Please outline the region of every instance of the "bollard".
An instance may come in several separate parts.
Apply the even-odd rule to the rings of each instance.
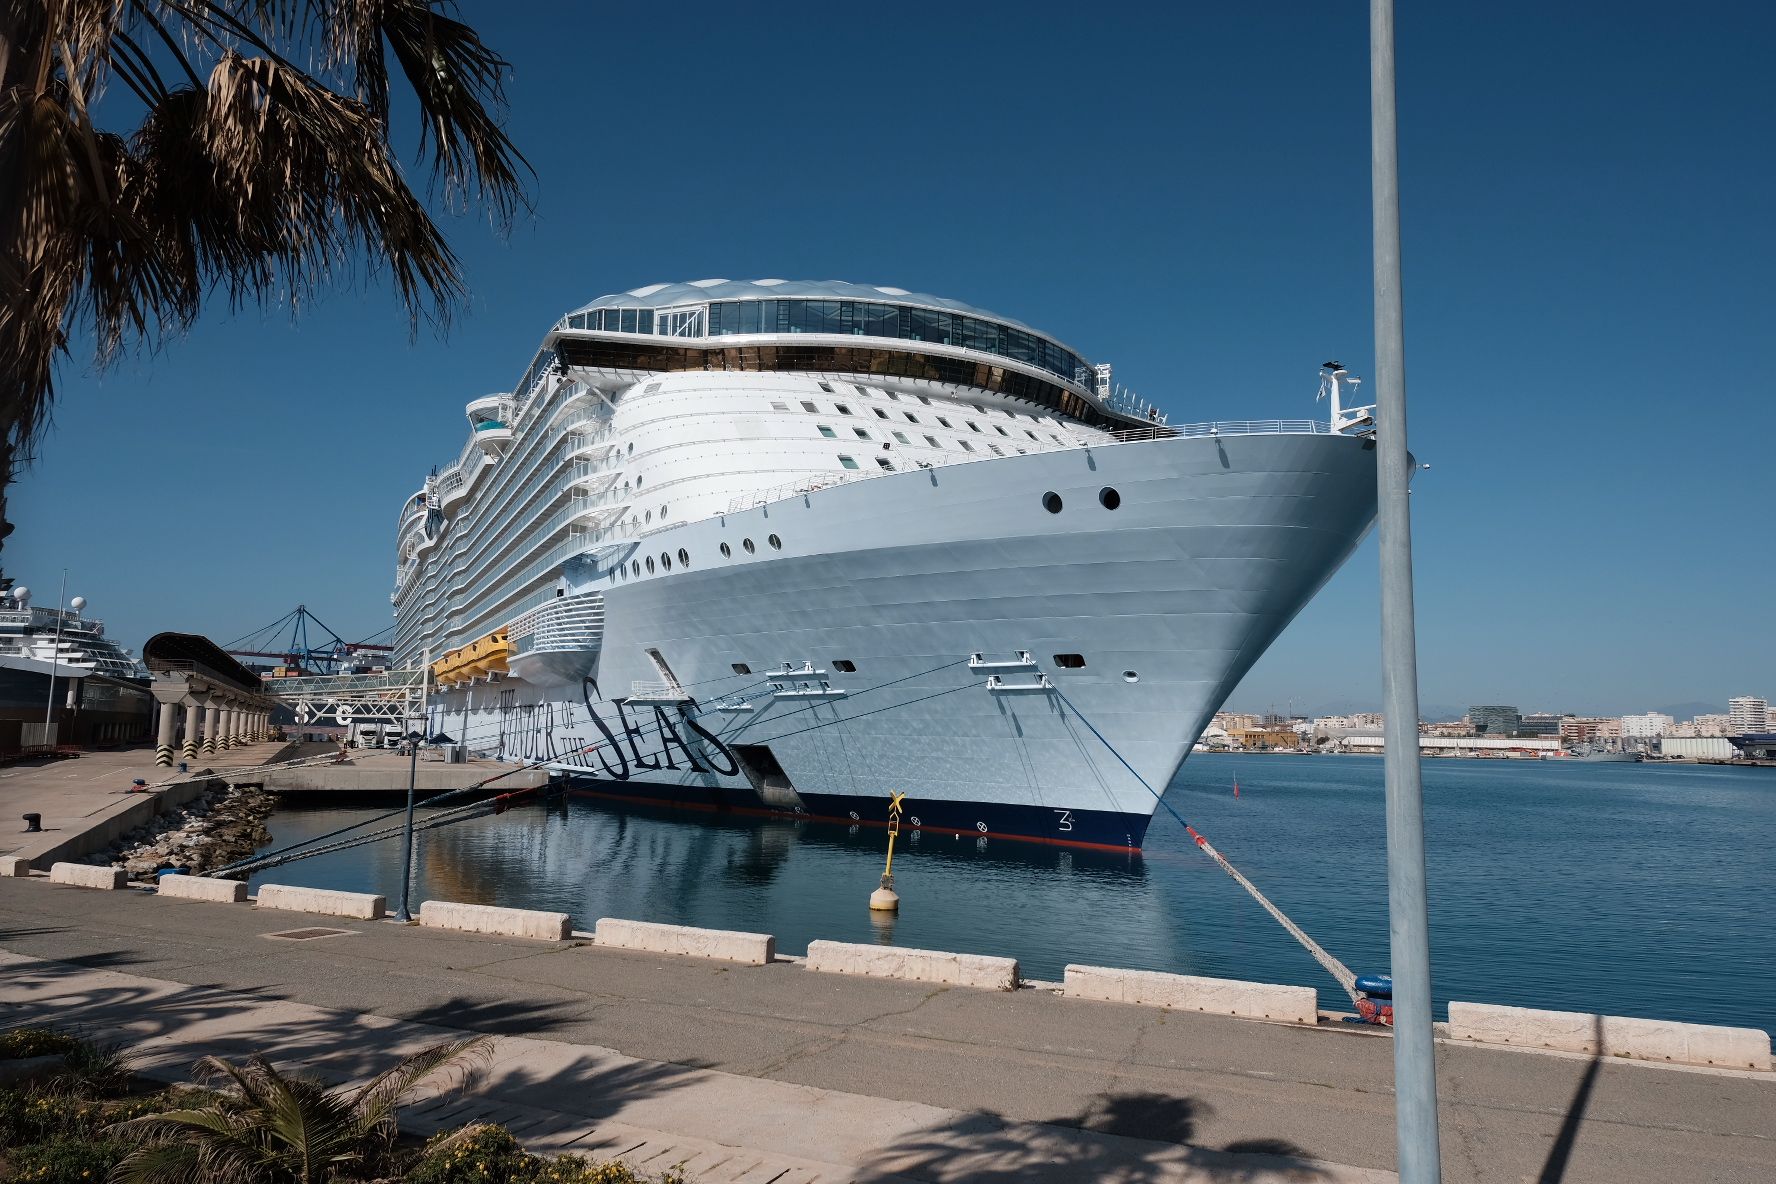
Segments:
[[[898,792],[892,795],[889,807],[887,862],[879,886],[869,897],[869,908],[874,912],[898,912],[900,898],[894,889],[892,869],[893,844],[899,829],[899,821],[904,793]]]
[[[25,823],[25,833],[36,833],[41,832],[41,813],[26,813],[22,816]]]

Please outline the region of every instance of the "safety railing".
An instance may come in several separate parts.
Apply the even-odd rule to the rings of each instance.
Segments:
[[[1304,419],[1273,419],[1269,420],[1219,421],[1179,425],[1155,425],[1148,427],[1109,430],[1109,434],[1118,442],[1131,442],[1160,439],[1273,434],[1332,434],[1330,422]]]

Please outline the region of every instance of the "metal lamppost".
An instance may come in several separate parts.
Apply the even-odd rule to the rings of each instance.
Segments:
[[[405,737],[410,749],[410,775],[406,806],[404,829],[402,886],[398,919],[403,922],[413,921],[410,909],[410,893],[414,838],[415,797],[418,747],[424,736],[422,732],[410,729]]]
[[[1439,1184],[1441,1176],[1431,999],[1409,500],[1411,460],[1407,449],[1398,173],[1393,0],[1371,0],[1372,203],[1379,529],[1390,943],[1394,1009],[1394,1047],[1398,1168],[1401,1184]]]
[[[52,724],[56,689],[56,678],[60,665],[60,656],[59,649],[63,623],[63,615],[67,604],[66,591],[67,569],[63,569],[58,597],[58,607],[51,661],[51,668],[46,703],[43,743],[47,746],[50,742],[50,729]],[[80,606],[85,607],[83,598]]]

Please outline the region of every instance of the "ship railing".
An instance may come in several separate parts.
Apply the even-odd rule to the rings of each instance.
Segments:
[[[631,700],[675,702],[687,700],[692,697],[681,687],[665,681],[638,681],[632,682],[629,696]]]
[[[261,684],[266,693],[285,698],[296,697],[319,697],[379,691],[404,690],[421,686],[428,672],[427,668],[409,668],[369,674],[298,676],[282,678],[265,678]]]
[[[761,490],[750,491],[732,498],[727,512],[732,514],[799,495],[859,480],[871,478],[882,474],[860,470],[834,472],[817,472]]]
[[[1332,434],[1330,422],[1305,419],[1271,419],[1265,420],[1220,421],[1178,425],[1155,424],[1149,427],[1111,429],[1108,434],[1117,442],[1133,442],[1160,439],[1255,435],[1296,434]]]

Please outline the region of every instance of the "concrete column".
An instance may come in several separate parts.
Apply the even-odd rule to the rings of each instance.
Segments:
[[[231,705],[225,710],[222,731],[220,739],[224,748],[231,749],[239,745],[239,708]]]
[[[200,705],[193,699],[185,705],[185,733],[181,753],[183,759],[188,762],[195,760],[198,754],[199,736],[199,721]]]
[[[175,725],[175,703],[169,701],[158,703],[159,710],[155,764],[159,767],[170,768],[173,763]]]
[[[212,700],[205,709],[201,751],[205,756],[216,752],[221,709],[220,704]]]

